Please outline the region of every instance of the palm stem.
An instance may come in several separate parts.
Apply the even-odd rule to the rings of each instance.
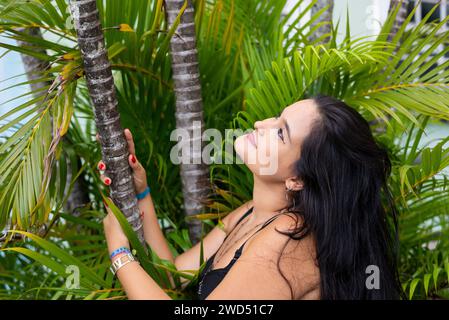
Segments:
[[[132,173],[128,162],[129,150],[120,122],[120,116],[118,110],[118,104],[111,67],[107,53],[96,0],[70,0],[70,6],[83,62],[87,86],[94,108],[95,121],[101,146],[102,158],[107,167],[106,175],[111,178],[110,193],[112,200],[123,213],[132,227],[136,231],[140,242],[145,246],[142,223],[140,218],[135,189],[132,177]]]
[[[194,21],[194,11],[191,1],[189,0],[177,27],[176,34],[170,41],[170,47],[176,104],[176,129],[186,130],[189,134],[188,146],[193,146],[193,151],[189,155],[189,164],[181,163],[181,176],[184,199],[184,209],[187,217],[198,214],[203,213],[210,192],[209,171],[208,166],[202,162],[202,151],[203,144],[201,139],[201,144],[195,141],[194,132],[201,137],[204,131],[203,106],[196,42],[196,37]],[[165,5],[168,24],[171,28],[184,5],[184,1],[174,0],[166,0]],[[187,223],[193,244],[201,240],[201,221],[197,219],[188,219]]]

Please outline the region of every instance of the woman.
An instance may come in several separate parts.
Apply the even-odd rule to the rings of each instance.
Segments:
[[[390,163],[387,153],[375,142],[367,122],[354,110],[341,101],[329,97],[321,96],[297,102],[285,108],[279,116],[256,122],[254,131],[236,139],[234,146],[237,153],[254,175],[253,199],[232,212],[223,219],[224,232],[216,226],[203,240],[204,252],[207,263],[199,278],[198,295],[200,299],[395,299],[400,297],[401,290],[396,267],[396,239],[392,235],[382,200],[388,205],[388,212],[392,213],[394,226],[396,231],[396,216],[387,185]],[[157,222],[151,197],[147,195],[139,203],[144,219],[144,232],[149,236],[146,240],[161,258],[173,261],[179,270],[199,270],[200,243],[174,259]],[[118,270],[117,275],[130,299],[169,299],[168,295],[151,279],[137,263],[129,263]],[[118,247],[129,245],[115,217],[108,208],[109,215],[103,220],[110,253]],[[136,159],[131,133],[125,129],[130,149],[130,164],[133,169],[137,193],[146,188],[146,172]],[[271,168],[270,174],[262,174],[263,164],[256,155],[269,156]],[[108,184],[111,180],[102,174],[101,179]],[[106,167],[100,162],[100,170]]]

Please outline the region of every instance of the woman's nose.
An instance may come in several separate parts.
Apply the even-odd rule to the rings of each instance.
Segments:
[[[263,133],[263,121],[257,121],[254,123],[254,127],[256,131],[257,129],[257,133],[261,135],[262,137]]]
[[[274,119],[275,118],[270,118],[261,121],[257,121],[254,123],[254,127],[262,136],[264,132],[264,130],[265,130],[270,128],[272,124],[272,119]]]

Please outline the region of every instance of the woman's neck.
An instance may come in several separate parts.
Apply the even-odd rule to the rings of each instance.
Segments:
[[[266,220],[278,213],[278,211],[288,206],[287,200],[285,196],[285,183],[271,183],[263,180],[256,176],[254,176],[253,195],[253,205],[252,220],[255,224]]]

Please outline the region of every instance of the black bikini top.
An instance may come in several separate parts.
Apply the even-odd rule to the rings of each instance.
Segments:
[[[268,220],[252,235],[236,250],[234,256],[227,266],[223,268],[211,269],[211,266],[215,256],[218,251],[211,256],[207,261],[205,266],[199,277],[200,280],[198,284],[198,299],[203,300],[217,287],[240,256],[242,252],[244,246],[249,239],[265,227],[275,219],[279,215],[276,215]],[[234,228],[247,216],[254,210],[252,206],[238,221],[234,227]],[[227,238],[231,232],[224,238],[223,244]]]

